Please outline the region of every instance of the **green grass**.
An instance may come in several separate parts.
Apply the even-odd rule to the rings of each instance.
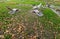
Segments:
[[[45,15],[41,17],[35,15],[35,14],[33,14],[31,12],[28,11],[31,10],[33,8],[29,6],[17,6],[18,4],[30,4],[33,5],[33,4],[36,4],[36,5],[39,4],[40,2],[43,3],[44,6],[45,3],[43,1],[39,1],[39,2],[34,1],[34,0],[32,1],[32,0],[30,0],[28,1],[28,0],[24,0],[24,2],[22,2],[22,0],[18,1],[17,0],[11,0],[10,2],[0,3],[0,22],[2,22],[2,25],[0,25],[0,28],[5,31],[4,32],[6,32],[6,30],[12,29],[11,28],[16,28],[18,25],[23,23],[24,27],[26,27],[27,30],[26,31],[23,31],[25,34],[27,38],[27,35],[31,34],[34,35],[34,32],[39,32],[40,33],[40,29],[42,31],[40,26],[42,26],[44,29],[43,29],[44,31],[50,31],[51,30],[52,34],[53,32],[58,32],[57,36],[56,35],[57,39],[60,39],[58,36],[60,36],[60,35],[58,35],[58,34],[60,34],[60,17],[54,13],[52,10],[49,9],[49,8],[47,8],[43,10],[43,14]],[[21,12],[18,13],[16,13],[12,15],[8,13],[10,11],[6,8],[6,6],[10,6],[11,8],[18,8],[21,9]],[[11,37],[10,35],[7,35],[7,34],[5,35],[5,39],[10,39]],[[37,28],[37,30],[34,30],[34,28],[33,27],[36,27]],[[8,29],[8,27],[11,27]],[[9,25],[10,23],[11,25]],[[46,32],[49,33],[49,32]],[[11,3],[11,2],[13,2]],[[14,18],[12,19],[12,18]],[[20,23],[18,24],[18,23]],[[39,24],[39,23],[41,23]],[[12,33],[10,32],[10,33]],[[18,29],[18,28],[17,28]],[[23,34],[22,35],[23,35]],[[47,38],[48,38],[48,37]]]
[[[11,39],[12,35],[8,34],[6,34],[4,35],[5,39]]]

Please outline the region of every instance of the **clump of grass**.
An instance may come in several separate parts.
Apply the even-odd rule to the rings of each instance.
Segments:
[[[1,27],[3,31],[4,29],[4,33],[6,31],[7,27],[8,26],[3,26]]]
[[[12,35],[10,34],[5,34],[4,37],[6,39],[11,39]]]

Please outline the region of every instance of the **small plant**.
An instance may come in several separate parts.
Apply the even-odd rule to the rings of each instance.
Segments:
[[[10,34],[5,34],[4,37],[6,39],[11,39],[12,35]]]

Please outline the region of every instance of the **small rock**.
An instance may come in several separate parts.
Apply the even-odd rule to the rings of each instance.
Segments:
[[[36,15],[41,16],[43,16],[42,12],[38,12],[40,13],[36,13]]]
[[[39,10],[36,9],[31,12],[35,13],[39,13]]]
[[[36,9],[32,11],[34,13],[39,16],[43,16],[42,12],[40,12],[40,11]]]
[[[18,11],[19,11],[19,10],[15,8],[13,9],[9,12],[7,13],[14,14]]]
[[[33,9],[40,9],[38,8],[42,7],[42,3],[41,3],[38,5],[33,7]]]

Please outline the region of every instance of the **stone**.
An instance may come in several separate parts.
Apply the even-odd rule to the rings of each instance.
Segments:
[[[41,16],[43,16],[42,12],[38,12],[40,13],[36,13],[36,15]]]
[[[18,11],[19,11],[19,10],[15,8],[13,9],[7,13],[14,14]]]
[[[34,6],[33,9],[37,9],[37,6]]]
[[[39,13],[39,10],[35,9],[34,11],[33,9],[33,13]]]
[[[32,11],[34,13],[39,16],[43,16],[42,12],[40,12],[40,11],[36,9]]]
[[[33,9],[39,9],[42,5],[42,3],[41,3],[38,5],[33,7]]]
[[[10,14],[14,14],[19,11],[21,11],[19,9],[15,8],[12,9],[8,6],[6,6],[7,9],[11,11],[7,12]]]
[[[54,5],[50,5],[50,8],[54,9],[56,7]]]
[[[42,5],[42,3],[41,3],[36,7],[40,8]]]

